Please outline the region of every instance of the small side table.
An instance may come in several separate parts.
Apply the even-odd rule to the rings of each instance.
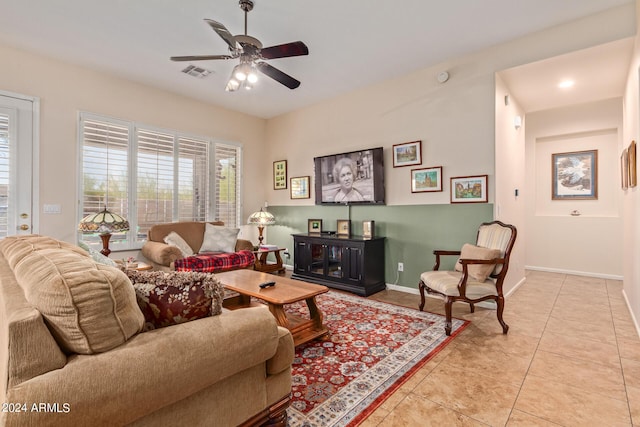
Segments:
[[[271,273],[276,272],[280,273],[284,273],[285,269],[280,253],[286,249],[284,248],[279,248],[275,249],[253,251],[256,258],[254,265],[254,270],[262,272]],[[276,261],[275,263],[268,263],[267,258],[269,253],[274,253]]]
[[[141,271],[146,271],[154,269],[152,265],[141,262],[138,262],[138,266],[134,268],[126,268],[130,270]]]

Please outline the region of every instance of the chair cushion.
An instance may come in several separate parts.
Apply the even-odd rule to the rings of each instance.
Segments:
[[[59,346],[67,353],[93,354],[107,351],[120,345],[143,329],[144,319],[137,305],[134,290],[125,274],[117,268],[96,263],[80,248],[51,238],[33,235],[6,237],[0,244],[1,249],[14,272],[15,278],[23,289],[27,301],[40,312]]]
[[[449,296],[459,296],[459,292],[457,286],[462,277],[462,273],[454,271],[430,271],[422,273],[420,277],[423,283],[429,288],[442,294]],[[496,296],[498,295],[494,280],[490,278],[484,281],[478,281],[470,278],[467,282],[466,292],[466,296],[471,299],[476,299],[491,295]]]
[[[460,259],[490,260],[500,257],[500,250],[481,247],[469,244],[464,244],[461,250],[460,258],[458,260],[455,265],[455,270],[461,272],[463,271],[462,262],[461,264]],[[471,263],[468,267],[468,271],[470,276],[478,281],[482,282],[486,280],[494,269],[496,264],[477,264],[473,265]]]
[[[185,240],[176,232],[172,231],[168,235],[164,237],[164,242],[171,246],[175,246],[181,251],[182,257],[186,257],[191,256],[194,254],[193,250]]]
[[[204,237],[202,245],[198,253],[213,252],[218,252],[231,253],[235,251],[235,248],[239,231],[239,228],[233,228],[214,225],[207,223],[206,225]]]
[[[224,295],[224,288],[213,274],[193,272],[140,272],[133,270],[127,270],[127,275],[133,283],[138,303],[145,319],[145,330],[149,330],[169,326],[219,314],[222,312],[222,303]]]

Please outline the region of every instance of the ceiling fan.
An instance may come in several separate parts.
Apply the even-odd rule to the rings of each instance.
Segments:
[[[247,34],[247,13],[253,9],[254,4],[252,0],[239,0],[239,6],[245,13],[244,26],[245,30],[243,35],[232,35],[223,24],[209,19],[204,19],[214,31],[227,43],[230,53],[225,55],[210,55],[174,56],[169,59],[173,61],[189,61],[229,59],[240,58],[240,63],[235,66],[226,87],[226,91],[235,91],[240,88],[251,89],[258,78],[256,70],[279,82],[290,89],[294,89],[300,86],[301,82],[265,62],[265,60],[306,55],[310,52],[304,42],[298,41],[264,48],[259,40]]]

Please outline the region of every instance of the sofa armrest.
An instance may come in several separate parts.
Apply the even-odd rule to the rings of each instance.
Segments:
[[[243,250],[253,251],[254,247],[253,243],[251,241],[243,239],[237,239],[235,250],[237,252]]]
[[[152,241],[146,241],[141,250],[143,256],[148,260],[160,265],[168,267],[175,260],[183,258],[181,251],[176,247],[164,243]]]
[[[8,402],[57,402],[69,404],[69,412],[52,417],[52,413],[38,412],[7,414],[6,425],[48,425],[52,422],[67,425],[125,425],[149,413],[174,403],[239,372],[260,364],[266,365],[266,361],[275,357],[282,332],[278,328],[272,314],[266,308],[257,307],[225,312],[220,315],[141,333],[115,349],[95,355],[83,355],[71,356],[66,366],[31,379],[9,390],[6,397]]]
[[[267,374],[272,375],[277,374],[291,368],[293,360],[295,354],[294,349],[294,343],[293,338],[288,329],[278,326],[278,335],[279,339],[276,353],[272,358],[267,361]]]

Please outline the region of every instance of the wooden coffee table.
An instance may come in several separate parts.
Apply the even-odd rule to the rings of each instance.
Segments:
[[[328,329],[323,324],[323,316],[316,303],[315,297],[320,294],[328,292],[328,287],[247,269],[216,273],[216,276],[227,289],[237,292],[239,296],[226,299],[223,304],[225,308],[234,309],[252,306],[251,297],[259,298],[267,303],[269,309],[274,316],[278,325],[286,328],[292,333],[295,347],[329,333]],[[307,319],[287,314],[284,309],[284,305],[305,300],[311,317]],[[275,281],[276,285],[262,289],[258,285],[270,281]]]

